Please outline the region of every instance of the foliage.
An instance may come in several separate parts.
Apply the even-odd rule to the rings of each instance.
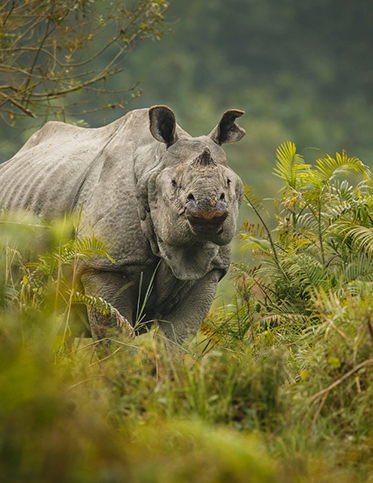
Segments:
[[[119,327],[123,327],[127,333],[133,337],[133,330],[125,319],[111,304],[100,298],[81,293],[77,271],[79,262],[96,257],[112,258],[106,253],[107,247],[103,242],[95,237],[71,238],[76,222],[73,218],[59,221],[55,220],[53,224],[49,225],[27,213],[20,213],[16,216],[3,212],[0,216],[0,225],[2,229],[2,237],[0,237],[0,252],[1,260],[5,267],[5,274],[2,287],[3,303],[9,311],[18,311],[21,306],[31,319],[44,311],[49,313],[49,317],[58,319],[58,323],[52,330],[54,335],[61,334],[57,345],[61,351],[71,334],[74,323],[72,312],[72,305],[82,305],[114,319]],[[30,236],[38,240],[38,261],[33,261],[29,249]],[[22,232],[21,244],[18,237]]]
[[[77,261],[94,256],[106,256],[106,248],[98,239],[71,239],[73,225],[67,220],[49,225],[26,214],[11,218],[4,213],[0,223],[0,470],[6,481],[118,481],[151,482],[166,481],[288,483],[305,482],[346,483],[371,481],[373,412],[371,406],[373,387],[372,253],[369,236],[359,234],[371,228],[372,185],[369,170],[358,160],[343,154],[318,160],[314,166],[307,165],[291,143],[279,147],[275,174],[286,183],[277,204],[276,230],[267,227],[263,202],[247,187],[246,202],[259,217],[259,223],[245,223],[240,238],[260,262],[255,268],[246,263],[236,264],[236,294],[232,302],[207,318],[195,342],[174,352],[166,350],[159,335],[152,332],[133,339],[126,337],[113,339],[109,350],[103,356],[89,339],[82,339],[71,345],[65,344],[71,303],[78,302],[113,316],[113,308],[104,301],[79,292],[73,280]],[[350,184],[336,175],[349,171],[363,177],[363,181]],[[30,244],[38,250],[29,254]]]
[[[253,268],[246,263],[236,264],[237,288],[234,304],[227,319],[227,311],[206,321],[211,345],[224,343],[234,347],[241,347],[248,344],[253,354],[262,354],[265,346],[284,350],[287,358],[286,371],[288,379],[281,389],[283,425],[277,419],[276,444],[282,449],[296,438],[297,444],[305,444],[304,452],[312,442],[321,445],[336,459],[348,464],[357,464],[364,475],[372,463],[371,433],[373,425],[371,408],[373,367],[372,282],[372,241],[373,220],[371,216],[373,199],[371,174],[368,168],[357,158],[348,158],[345,152],[317,160],[315,166],[307,165],[292,143],[287,143],[278,148],[275,174],[285,182],[280,199],[275,200],[277,228],[270,230],[264,220],[263,203],[255,196],[250,188],[246,188],[246,202],[259,218],[260,224],[245,223],[239,236],[245,249],[251,249],[254,258],[261,262]],[[354,171],[363,177],[363,181],[352,184],[339,177]]]
[[[265,301],[263,308],[266,313],[280,316],[290,313],[300,320],[305,315],[310,316],[314,312],[313,295],[317,290],[339,292],[348,291],[359,282],[371,282],[370,268],[372,260],[370,255],[373,247],[370,236],[373,226],[373,220],[370,214],[373,201],[371,176],[368,167],[356,158],[348,158],[345,152],[336,156],[317,160],[315,168],[305,164],[301,155],[297,154],[294,144],[288,143],[278,148],[275,174],[285,181],[281,199],[275,201],[277,214],[276,239],[265,225],[263,235],[257,233],[258,229],[251,225],[246,224],[240,236],[245,248],[252,248],[261,258],[261,267],[252,272],[252,283],[259,277],[259,289],[263,292]],[[363,181],[355,186],[350,185],[347,180],[340,181],[340,175],[353,171],[362,175]],[[246,200],[263,222],[259,211],[260,207],[253,198],[251,190],[246,191]]]
[[[228,147],[229,161],[246,183],[255,186],[260,197],[278,190],[277,180],[271,176],[273,152],[278,144],[291,136],[299,148],[318,146],[321,152],[320,156],[338,149],[342,145],[350,152],[356,153],[361,159],[371,160],[373,122],[371,114],[373,98],[369,83],[373,67],[371,60],[373,10],[369,1],[321,0],[300,2],[296,0],[242,0],[203,2],[194,0],[176,2],[170,5],[167,16],[175,33],[159,44],[145,43],[129,61],[129,67],[123,75],[130,80],[142,79],[143,95],[134,101],[133,106],[144,107],[160,103],[169,105],[174,109],[182,127],[195,136],[209,131],[225,109],[236,107],[247,111],[240,122],[248,134],[240,143]],[[307,159],[313,155],[309,150],[305,155]]]
[[[106,84],[107,80],[123,71],[122,63],[140,40],[145,38],[160,39],[165,27],[163,20],[163,13],[167,5],[163,0],[146,0],[139,2],[104,2],[88,0],[50,0],[42,2],[38,0],[6,0],[0,8],[0,70],[1,74],[0,89],[0,113],[3,120],[7,123],[7,116],[14,121],[19,117],[29,116],[36,119],[37,115],[45,116],[49,113],[54,113],[63,121],[67,115],[78,115],[79,111],[86,101],[85,94],[96,99],[104,93],[121,96],[118,102],[109,104],[109,108],[117,105],[122,108],[128,101],[129,91],[133,91],[136,85],[125,89],[121,87],[111,93]],[[79,101],[76,94],[82,94],[83,99]]]

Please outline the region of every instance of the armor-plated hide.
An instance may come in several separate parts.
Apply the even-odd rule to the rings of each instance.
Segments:
[[[229,268],[231,243],[236,227],[238,211],[243,195],[242,181],[228,166],[220,144],[239,141],[246,132],[234,122],[244,112],[235,110],[227,111],[210,135],[193,138],[176,124],[174,113],[165,106],[156,106],[150,109],[135,110],[107,126],[94,129],[81,128],[57,122],[49,122],[31,138],[13,158],[0,166],[0,207],[9,210],[26,209],[47,218],[60,217],[79,210],[80,217],[79,236],[94,235],[107,243],[109,255],[116,261],[98,257],[80,263],[79,278],[85,292],[90,295],[101,297],[112,304],[132,325],[136,322],[139,288],[143,298],[154,275],[153,286],[145,307],[143,322],[157,321],[167,337],[181,343],[189,333],[194,334],[206,316],[213,300],[218,282]],[[87,312],[93,336],[97,339],[104,337],[112,321],[94,312]]]

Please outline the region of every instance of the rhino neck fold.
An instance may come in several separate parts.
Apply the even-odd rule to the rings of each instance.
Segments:
[[[178,247],[169,245],[162,240],[158,238],[159,256],[163,258],[171,269],[175,277],[180,280],[189,281],[201,279],[209,272],[214,269],[221,269],[225,274],[228,268],[220,256],[220,247],[211,242],[199,243],[189,246],[185,246]]]

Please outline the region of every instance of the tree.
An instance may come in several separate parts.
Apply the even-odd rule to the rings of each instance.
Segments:
[[[68,114],[76,115],[81,113],[83,105],[104,93],[115,95],[118,100],[114,103],[106,104],[106,107],[124,106],[129,98],[138,95],[130,92],[135,89],[137,85],[110,92],[109,79],[123,71],[122,63],[142,38],[160,39],[166,29],[163,16],[164,11],[167,7],[165,0],[123,1],[67,0],[7,0],[0,8],[0,117],[7,123],[26,117],[44,117],[52,113],[64,121]],[[95,106],[94,111],[104,106]]]

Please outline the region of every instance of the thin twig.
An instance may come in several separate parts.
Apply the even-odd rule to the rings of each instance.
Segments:
[[[2,94],[2,98],[3,97],[5,102],[4,103],[8,102],[8,101],[17,107],[30,117],[35,118],[36,120],[37,116],[34,113],[13,98]]]
[[[68,387],[66,391],[67,392],[83,384],[92,380],[99,379],[105,379],[108,377],[104,375],[96,375],[87,378],[79,382]]]
[[[310,397],[310,401],[314,400],[323,395],[329,392],[336,387],[350,376],[361,369],[362,368],[368,365],[373,364],[373,358],[370,358],[357,365],[357,366],[348,372],[329,386]]]
[[[90,364],[90,368],[91,367],[104,361],[110,358],[115,354],[121,350],[122,350],[122,347],[119,347],[113,352],[107,356],[95,362]]]
[[[316,411],[309,429],[309,430],[311,433],[316,423],[318,417],[324,404],[329,393],[327,391],[323,397],[321,402],[318,407]]]

